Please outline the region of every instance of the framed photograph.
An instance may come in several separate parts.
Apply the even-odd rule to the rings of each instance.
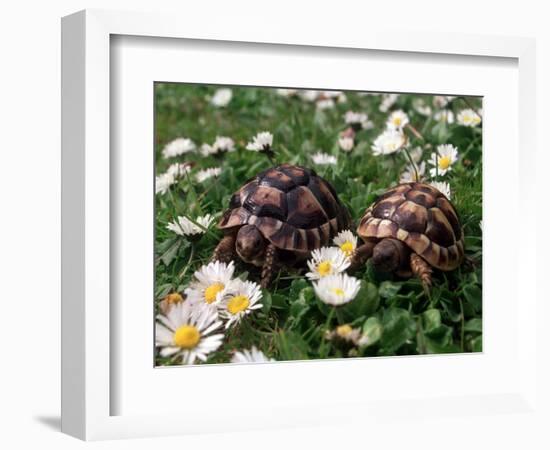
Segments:
[[[518,414],[536,414],[536,354],[527,350],[536,341],[536,295],[526,267],[517,263],[535,252],[534,235],[527,233],[521,246],[505,246],[510,232],[502,224],[521,214],[526,223],[537,223],[529,173],[534,166],[534,42],[528,39],[424,34],[399,35],[391,31],[331,36],[280,32],[262,35],[229,26],[207,33],[198,24],[165,15],[85,11],[62,19],[63,73],[63,246],[62,431],[85,440],[274,428],[401,419],[404,414],[430,418],[425,402],[435,405],[439,416],[492,415],[505,409]]]

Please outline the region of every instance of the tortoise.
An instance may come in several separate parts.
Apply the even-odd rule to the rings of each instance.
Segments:
[[[408,182],[389,189],[376,200],[365,212],[357,229],[357,233],[364,243],[357,248],[352,259],[352,269],[370,259],[376,271],[391,272],[404,277],[415,275],[420,279],[426,291],[432,286],[432,267],[446,272],[453,270],[461,264],[464,256],[464,236],[460,220],[454,207],[446,196],[433,186],[420,182]]]
[[[246,182],[230,199],[229,208],[223,215],[218,226],[225,234],[214,251],[212,259],[227,262],[236,254],[245,262],[262,268],[261,279],[262,288],[268,286],[275,271],[282,265],[293,265],[308,258],[312,250],[328,244],[335,235],[342,230],[350,227],[351,219],[348,211],[339,199],[331,184],[316,174],[314,170],[292,164],[282,164],[265,170]]]

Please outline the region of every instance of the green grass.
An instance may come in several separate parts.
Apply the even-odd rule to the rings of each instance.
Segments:
[[[156,271],[155,300],[157,304],[168,292],[183,291],[198,268],[209,261],[221,234],[214,226],[197,241],[192,242],[166,229],[167,223],[183,213],[191,218],[207,213],[215,214],[218,219],[227,206],[231,195],[248,179],[271,165],[264,155],[245,150],[246,144],[257,132],[267,130],[273,133],[276,163],[286,162],[311,167],[331,183],[357,223],[364,211],[383,191],[397,183],[407,161],[404,152],[383,156],[372,156],[371,143],[383,131],[389,113],[379,112],[382,96],[363,96],[346,91],[347,101],[327,110],[318,110],[313,103],[294,97],[282,97],[273,89],[234,87],[232,101],[225,108],[216,108],[207,101],[216,88],[207,86],[162,83],[155,87],[156,153],[156,172],[161,175],[171,163],[189,161],[195,164],[190,177],[184,177],[165,194],[156,194]],[[423,159],[427,161],[438,144],[449,143],[458,147],[459,159],[448,174],[440,179],[450,182],[453,202],[463,223],[466,239],[467,262],[453,272],[434,272],[434,285],[430,296],[425,295],[417,279],[402,280],[376,274],[368,264],[354,275],[362,280],[362,288],[358,296],[329,320],[329,329],[345,322],[360,329],[369,337],[369,345],[359,348],[323,338],[330,308],[315,297],[311,285],[300,270],[282,270],[268,290],[263,291],[263,308],[247,316],[241,324],[228,332],[221,348],[210,356],[208,362],[228,362],[233,351],[256,346],[267,355],[278,360],[481,351],[482,347],[482,242],[480,224],[482,213],[482,189],[481,126],[473,128],[439,122],[415,112],[412,102],[422,98],[435,112],[431,96],[401,95],[391,110],[403,109],[409,116],[411,123],[422,135],[422,140],[408,132],[409,148],[424,147]],[[213,142],[216,136],[229,136],[235,140],[237,151],[217,157],[203,157],[197,152],[166,160],[160,154],[165,144],[181,135],[190,138],[198,145]],[[349,110],[367,113],[375,127],[357,133],[355,149],[349,154],[343,153],[337,146],[338,134],[346,128],[342,115]],[[197,170],[214,166],[222,167],[221,177],[199,184],[192,177]],[[338,156],[337,166],[314,166],[310,155],[318,150]],[[447,107],[455,113],[470,106],[481,107],[481,99],[456,97]],[[258,270],[236,260],[237,275],[259,282]],[[156,363],[163,365],[179,363],[159,356]]]

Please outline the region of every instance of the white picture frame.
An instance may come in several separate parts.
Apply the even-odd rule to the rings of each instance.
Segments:
[[[314,405],[306,394],[295,403],[284,400],[269,409],[247,411],[245,407],[237,408],[235,420],[225,420],[222,415],[213,416],[207,423],[175,413],[160,403],[155,411],[139,410],[113,414],[115,390],[121,389],[121,383],[113,380],[113,339],[118,333],[111,302],[116,282],[111,278],[112,236],[111,187],[117,184],[117,174],[113,173],[110,148],[116,144],[111,127],[112,81],[113,37],[165,38],[192,41],[230,42],[238,46],[254,45],[269,56],[270,45],[279,45],[278,52],[291,51],[292,46],[338,55],[349,50],[406,53],[411,60],[429,55],[447,55],[451,58],[503,58],[517,63],[517,115],[513,115],[519,141],[513,146],[519,159],[519,177],[511,184],[516,208],[521,197],[524,220],[537,222],[533,179],[528,176],[536,167],[535,142],[535,45],[533,39],[429,33],[380,32],[359,30],[329,37],[321,30],[313,30],[306,36],[295,30],[274,31],[222,26],[210,31],[199,22],[169,15],[87,10],[65,17],[62,23],[62,123],[62,228],[62,430],[71,435],[88,440],[266,428],[374,420],[380,417],[390,421],[402,420],[404,412],[430,418],[433,414],[426,405],[433,405],[441,416],[468,417],[474,413],[490,415],[508,411],[519,414],[538,414],[536,378],[536,319],[536,294],[534,284],[523,283],[520,305],[518,291],[509,291],[511,305],[517,308],[511,342],[515,349],[513,363],[517,370],[500,384],[495,382],[495,392],[451,391],[443,397],[444,386],[430,396],[423,391],[416,396],[402,391],[386,399],[378,398],[369,403],[364,397],[344,402],[345,410],[330,407],[341,405],[335,397]],[[318,367],[336,377],[342,366],[337,361],[231,367],[232,377],[247,371],[262,380],[289,375],[313,377]],[[223,368],[188,368],[180,375],[206,383]],[[517,249],[517,259],[536,261],[535,235],[524,237],[523,245]],[[404,363],[411,368],[412,358],[385,359],[378,375],[382,381],[390,370],[402,371]],[[478,368],[479,360],[437,357],[459,371],[470,364]],[[515,265],[508,276],[517,283],[530,277],[525,266]],[[157,370],[154,377],[173,378],[176,369]],[[429,361],[409,370],[420,378]],[[347,361],[348,366],[361,371],[366,367],[357,361]],[[468,358],[491,358],[491,351]],[[239,72],[225,82],[239,82]],[[308,82],[296,78],[293,86]],[[491,126],[484,131],[484,146]],[[253,398],[242,402],[250,407]],[[194,81],[215,82],[212,78]],[[350,384],[360,382],[352,377]]]

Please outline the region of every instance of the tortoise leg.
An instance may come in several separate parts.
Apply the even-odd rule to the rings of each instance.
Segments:
[[[225,235],[222,239],[217,246],[213,252],[212,261],[218,261],[227,263],[233,258],[235,251],[235,235]]]
[[[268,287],[278,266],[277,249],[274,245],[270,243],[267,247],[265,253],[264,257],[264,261],[262,269],[261,280],[261,287],[264,288]]]
[[[372,256],[373,250],[377,243],[372,241],[368,241],[363,244],[358,246],[353,254],[351,258],[350,270],[357,270],[361,266]]]
[[[432,285],[432,277],[431,279],[432,270],[431,266],[422,258],[416,253],[411,253],[410,260],[410,264],[413,274],[419,278],[426,292],[430,292],[429,291]]]

